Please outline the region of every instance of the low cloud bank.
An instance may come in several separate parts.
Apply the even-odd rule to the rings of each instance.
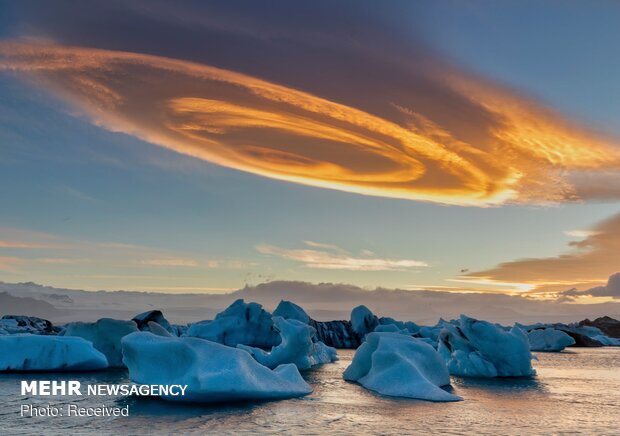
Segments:
[[[578,297],[582,296],[601,297],[611,297],[615,299],[620,299],[620,271],[610,276],[606,285],[598,286],[582,291],[575,289],[571,289],[563,292],[561,295],[567,297]]]
[[[318,284],[288,281],[275,281],[241,289],[228,294],[174,294],[124,291],[100,291],[96,292],[54,288],[31,283],[10,284],[0,282],[0,293],[5,292],[15,301],[15,297],[34,299],[47,304],[43,314],[39,310],[36,315],[46,317],[57,324],[77,320],[93,320],[103,317],[130,318],[137,313],[151,309],[161,309],[172,322],[184,323],[213,318],[217,313],[236,299],[240,298],[261,303],[269,310],[273,310],[281,299],[291,300],[305,308],[312,317],[319,320],[348,319],[352,308],[363,303],[380,316],[388,316],[420,323],[435,323],[440,317],[455,318],[461,313],[502,323],[543,321],[550,322],[562,321],[567,322],[607,315],[614,317],[620,316],[620,303],[613,302],[598,304],[574,304],[564,301],[538,301],[520,297],[494,294],[454,293],[435,291],[414,291],[378,288],[374,290],[366,290],[352,285],[324,283]],[[14,306],[0,304],[0,315],[9,314],[17,307],[23,309],[24,305]]]

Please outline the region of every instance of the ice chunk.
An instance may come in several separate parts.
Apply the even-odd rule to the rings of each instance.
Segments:
[[[350,320],[340,320],[324,322],[311,320],[310,325],[315,328],[317,332],[316,339],[319,340],[329,346],[337,348],[354,349],[358,348],[361,342],[358,334],[353,331]]]
[[[185,396],[164,397],[171,400],[209,403],[246,400],[272,400],[304,396],[312,391],[311,387],[304,381],[295,365],[289,364],[278,366],[274,371],[254,360],[250,354],[245,351],[202,339],[191,337],[161,337],[148,332],[137,332],[126,336],[122,341],[124,361],[129,370],[129,376],[134,382],[142,384],[177,384],[188,385]]]
[[[451,374],[460,376],[483,377],[531,376],[535,374],[531,364],[531,355],[528,337],[524,331],[517,327],[507,330],[496,324],[478,320],[461,315],[458,325],[446,324],[440,334],[438,350],[445,360]]]
[[[148,328],[143,331],[149,331],[154,334],[160,336],[169,337],[176,336],[171,333],[162,326],[159,324],[153,321],[149,321],[147,325]]]
[[[204,321],[191,325],[187,332],[187,336],[198,337],[233,347],[240,344],[268,349],[280,343],[280,337],[274,327],[271,314],[263,309],[261,305],[256,303],[245,303],[243,299],[239,299],[222,312],[217,315],[213,321]]]
[[[0,321],[0,329],[5,331],[8,334],[26,333],[37,334],[56,334],[57,331],[50,321],[36,317],[17,315],[4,315]]]
[[[388,332],[404,334],[410,335],[410,332],[406,329],[402,329],[396,324],[379,324],[374,330],[374,332]]]
[[[591,338],[601,343],[602,345],[607,346],[620,346],[620,339],[618,338],[612,338],[603,334],[601,335],[596,335]]]
[[[530,345],[530,349],[533,351],[561,351],[566,347],[575,344],[575,340],[565,332],[551,328],[545,328],[543,329],[537,329],[531,330],[528,334]]]
[[[273,315],[274,317],[278,316],[282,317],[286,319],[295,319],[304,323],[307,324],[310,322],[310,318],[308,314],[299,306],[289,301],[281,300],[276,309],[274,310]]]
[[[413,322],[409,321],[404,322],[396,320],[390,317],[382,317],[378,319],[380,325],[396,325],[399,330],[408,330],[412,334],[416,333],[420,330],[420,326]]]
[[[61,334],[64,336],[74,336],[83,338],[93,343],[94,347],[105,355],[108,361],[110,367],[123,367],[121,347],[121,339],[128,334],[138,331],[135,321],[118,320],[107,318],[103,318],[93,323],[77,322],[67,324]]]
[[[238,345],[238,347],[249,352],[258,362],[270,368],[276,368],[279,364],[292,363],[296,365],[298,369],[303,370],[319,364],[328,363],[337,360],[337,356],[336,349],[327,346],[321,342],[313,342],[312,338],[315,334],[315,329],[308,325],[295,319],[291,319],[287,320],[281,317],[273,317],[275,327],[281,337],[281,343],[267,352],[262,349],[243,345]]]
[[[132,319],[137,325],[138,329],[142,331],[149,331],[149,323],[153,322],[158,324],[172,334],[178,337],[178,332],[169,322],[164,316],[160,310],[152,310],[137,315]]]
[[[98,370],[106,368],[108,364],[106,356],[94,348],[92,343],[82,338],[44,335],[16,334],[12,335],[0,336],[0,371],[81,371]]]
[[[353,330],[362,338],[368,333],[372,332],[376,328],[379,323],[378,319],[365,305],[361,305],[354,308],[351,313],[351,322]]]
[[[367,388],[384,395],[413,398],[431,401],[457,401],[463,399],[440,388],[450,384],[449,373],[443,360],[436,350],[426,343],[410,336],[397,333],[382,332],[368,334],[365,341],[355,353],[352,363],[343,374],[344,380],[355,381]]]

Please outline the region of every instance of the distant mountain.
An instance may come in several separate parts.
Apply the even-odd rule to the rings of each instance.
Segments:
[[[0,292],[0,316],[5,315],[23,315],[34,316],[42,318],[48,318],[57,316],[62,313],[50,303],[29,297],[17,297],[5,292]]]
[[[291,281],[275,281],[247,287],[234,292],[225,294],[187,294],[152,292],[118,291],[90,291],[56,288],[29,282],[15,284],[0,282],[0,291],[15,297],[29,298],[29,304],[15,308],[0,304],[3,313],[13,312],[20,307],[31,310],[20,314],[38,316],[52,320],[57,324],[77,320],[95,320],[102,317],[130,319],[136,314],[153,309],[161,309],[171,322],[184,323],[213,318],[220,311],[238,298],[261,303],[269,310],[273,310],[282,298],[300,304],[315,320],[324,321],[339,319],[349,319],[352,308],[360,304],[367,305],[375,314],[432,325],[441,317],[448,319],[455,318],[462,313],[475,317],[508,324],[517,321],[524,323],[543,322],[572,322],[585,318],[592,318],[607,315],[620,317],[620,303],[586,304],[575,304],[553,301],[539,301],[517,296],[483,293],[453,293],[442,291],[419,290],[415,291],[379,288],[370,290],[347,284],[321,283],[317,284]]]

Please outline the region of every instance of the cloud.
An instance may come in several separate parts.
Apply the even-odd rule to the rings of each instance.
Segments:
[[[369,195],[463,205],[484,206],[505,203],[546,203],[611,196],[604,181],[620,170],[620,152],[615,141],[605,139],[565,119],[535,101],[430,58],[411,66],[394,65],[395,77],[385,76],[380,88],[369,86],[329,99],[330,90],[320,95],[203,63],[122,51],[4,41],[0,43],[0,69],[27,77],[69,102],[75,109],[106,129],[121,132],[193,157],[262,176],[290,182]],[[369,53],[346,52],[361,62]],[[359,102],[359,92],[364,92],[367,103]],[[333,58],[325,58],[321,64],[328,67]],[[355,70],[364,78],[362,69]]]
[[[325,244],[317,244],[326,250],[304,249],[287,249],[278,247],[271,245],[263,244],[255,247],[260,253],[277,256],[282,258],[299,262],[310,268],[338,270],[367,271],[403,271],[423,267],[429,267],[427,263],[421,261],[404,259],[400,260],[351,256],[348,252],[336,246]],[[316,246],[316,243],[309,243],[306,240],[306,245]]]
[[[53,258],[40,258],[36,260],[40,262],[47,264],[73,265],[83,263],[87,261],[87,259],[67,258],[59,258],[55,257]]]
[[[592,230],[581,230],[577,229],[575,230],[571,230],[563,232],[568,236],[579,238],[585,238],[596,235],[597,233],[596,231]]]
[[[19,229],[7,227],[0,227],[0,249],[22,249],[26,250],[47,249],[69,249],[73,247],[68,241],[60,241],[57,236],[50,234],[41,232],[27,231]]]
[[[7,256],[0,256],[0,271],[11,272],[15,271],[17,265],[18,265],[23,262],[23,260],[19,258]]]
[[[586,290],[580,291],[574,288],[561,293],[561,296],[572,297],[590,296],[591,297],[611,297],[616,299],[620,299],[620,272],[611,275],[605,285],[594,287]]]
[[[102,242],[97,244],[99,247],[106,248],[114,249],[129,250],[149,250],[152,248],[144,246],[135,244],[122,243],[118,242]]]
[[[20,249],[47,248],[57,248],[46,244],[40,244],[28,242],[0,240],[0,248],[16,248]]]
[[[195,267],[199,266],[198,262],[194,259],[182,258],[157,258],[153,259],[140,260],[138,263],[142,265],[150,266],[165,267]]]
[[[435,324],[440,317],[447,319],[457,318],[462,312],[478,318],[504,323],[525,322],[573,322],[581,319],[620,313],[620,303],[612,302],[601,304],[570,304],[554,301],[536,301],[520,297],[496,294],[458,293],[424,290],[388,289],[384,288],[368,289],[341,283],[312,283],[293,281],[274,281],[224,294],[229,289],[162,286],[134,288],[143,292],[93,292],[45,287],[30,283],[12,284],[0,282],[0,292],[7,292],[13,295],[47,301],[63,311],[50,314],[51,320],[59,323],[78,320],[83,321],[101,317],[128,318],[148,307],[161,308],[171,322],[184,323],[213,318],[216,314],[238,298],[261,303],[269,310],[273,310],[283,298],[302,306],[314,318],[320,320],[349,319],[352,308],[360,304],[367,305],[377,316],[390,316],[423,324]],[[73,303],[68,307],[63,305],[62,300],[49,298],[50,294],[67,296]]]
[[[487,280],[493,282],[512,282],[532,285],[536,287],[531,293],[544,293],[548,291],[562,292],[568,285],[580,288],[603,284],[611,272],[617,271],[620,264],[620,213],[581,233],[587,236],[583,240],[569,242],[569,252],[554,257],[542,258],[530,258],[501,263],[497,266],[488,270],[469,273],[464,278],[470,280]]]

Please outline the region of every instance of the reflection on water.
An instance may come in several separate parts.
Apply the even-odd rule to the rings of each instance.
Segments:
[[[414,400],[383,397],[342,379],[342,373],[351,360],[353,351],[340,350],[341,361],[306,372],[303,377],[314,387],[314,393],[304,398],[274,402],[225,404],[213,406],[173,403],[154,398],[132,397],[47,397],[25,398],[18,394],[20,380],[78,379],[84,384],[128,382],[126,371],[110,371],[82,374],[0,374],[0,412],[1,434],[48,433],[83,432],[89,430],[94,433],[145,434],[180,432],[202,434],[206,432],[229,433],[370,433],[394,434],[429,433],[470,434],[547,434],[552,433],[617,434],[620,423],[620,348],[576,349],[561,353],[538,353],[537,378],[473,379],[453,378],[452,389],[465,400],[455,403],[432,403]],[[40,405],[78,403],[82,406],[129,406],[130,417],[82,418],[23,418],[19,416],[19,405],[27,403]]]

